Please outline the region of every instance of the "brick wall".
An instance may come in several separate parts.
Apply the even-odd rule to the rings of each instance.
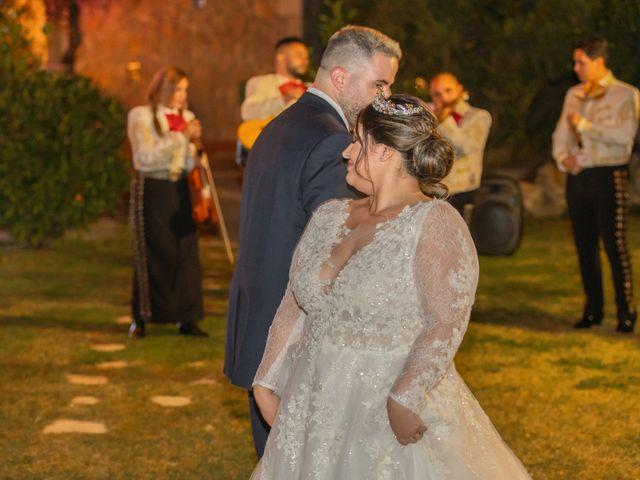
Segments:
[[[233,142],[239,119],[241,87],[250,76],[272,71],[273,56],[272,47],[276,40],[287,35],[302,35],[303,0],[205,0],[203,8],[195,8],[193,0],[112,0],[101,6],[84,8],[81,17],[83,40],[76,57],[75,68],[77,72],[93,78],[105,91],[119,99],[127,108],[144,103],[146,88],[154,72],[161,67],[175,64],[190,75],[190,106],[203,122],[205,140],[216,142]],[[130,62],[139,62],[140,68],[136,75],[127,69]],[[56,53],[50,49],[49,62],[55,62]]]

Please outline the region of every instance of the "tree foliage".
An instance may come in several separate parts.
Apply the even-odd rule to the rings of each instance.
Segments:
[[[28,16],[30,12],[28,8],[24,6],[19,8],[11,8],[7,5],[0,3],[0,61],[4,70],[11,68],[23,69],[29,67],[37,66],[37,59],[31,54],[30,44],[23,26],[20,22],[20,19]]]
[[[127,179],[127,165],[119,154],[124,135],[124,112],[116,101],[102,94],[88,78],[68,73],[51,73],[38,68],[36,59],[31,56],[25,34],[19,20],[24,11],[2,4],[0,8],[0,50],[4,53],[0,62],[0,109],[3,113],[3,123],[0,133],[2,152],[0,159],[0,228],[9,230],[16,238],[34,245],[59,236],[68,228],[82,226],[115,207],[126,187]]]
[[[320,38],[323,43],[327,43],[331,36],[342,27],[352,23],[358,14],[355,8],[345,9],[344,0],[324,0],[323,5],[327,12],[320,15]]]
[[[640,82],[640,64],[637,60],[637,48],[640,32],[640,3],[634,0],[541,0],[534,2],[525,0],[420,0],[409,2],[386,0],[371,2],[367,0],[344,0],[342,7],[347,11],[356,11],[355,22],[379,29],[400,42],[404,55],[394,90],[427,97],[428,91],[416,88],[416,78],[428,79],[439,71],[450,71],[458,76],[470,93],[472,103],[490,111],[494,121],[489,141],[488,162],[495,164],[518,162],[548,151],[550,138],[566,89],[577,81],[572,71],[572,44],[582,36],[601,35],[609,40],[612,54],[609,63],[616,77],[633,84]]]

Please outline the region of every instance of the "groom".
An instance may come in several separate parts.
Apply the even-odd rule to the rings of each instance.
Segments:
[[[350,25],[336,32],[329,41],[312,87],[293,105],[267,125],[252,148],[244,175],[240,221],[238,259],[230,291],[227,324],[227,334],[224,371],[233,384],[249,390],[249,402],[254,441],[258,457],[262,456],[269,428],[260,415],[251,390],[252,382],[263,353],[269,328],[287,286],[289,269],[293,251],[311,215],[319,204],[329,199],[356,196],[345,183],[346,167],[341,154],[350,141],[358,112],[372,101],[379,88],[388,96],[397,71],[401,53],[399,44],[375,29]]]

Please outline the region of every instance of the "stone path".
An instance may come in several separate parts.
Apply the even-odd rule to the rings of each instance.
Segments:
[[[126,349],[125,348],[125,345],[121,343],[104,343],[102,344],[94,344],[90,345],[90,348],[95,351],[104,352],[114,352]]]
[[[43,433],[48,434],[74,433],[97,434],[103,434],[107,432],[107,428],[103,423],[97,422],[82,421],[69,419],[61,419],[56,421],[44,428]]]
[[[59,419],[48,425],[42,430],[42,434],[63,434],[67,433],[82,434],[105,434],[108,430],[104,423],[95,421],[84,421],[64,418]],[[68,373],[66,379],[70,384],[92,387],[100,387],[109,383],[109,378],[105,375],[93,375]],[[150,397],[150,401],[162,407],[169,408],[178,408],[192,404],[191,398],[186,396],[178,396],[158,395]],[[90,407],[100,403],[100,398],[89,395],[81,395],[73,398],[69,405],[73,407]],[[88,346],[91,350],[111,353],[124,350],[127,346],[122,343],[95,343]],[[131,363],[124,360],[110,360],[93,365],[99,371],[122,369],[129,367]],[[214,378],[205,377],[190,383],[190,385],[213,385],[218,383]],[[116,324],[129,324],[132,318],[128,316],[121,316],[115,319]],[[186,364],[190,367],[199,368],[206,366],[206,361],[196,361]]]
[[[189,397],[179,396],[151,396],[151,401],[159,405],[166,407],[182,407],[191,404],[191,400]]]
[[[127,367],[129,366],[129,362],[120,360],[116,360],[118,361],[112,361],[104,362],[96,364],[96,368],[103,370],[128,368]]]
[[[219,382],[214,378],[205,377],[191,382],[190,381],[190,385],[215,385]]]
[[[70,404],[72,406],[85,405],[89,406],[94,405],[100,402],[101,401],[97,398],[92,396],[77,396],[72,399],[72,400]]]
[[[196,361],[187,363],[186,365],[189,367],[200,368],[206,366],[206,362],[201,360],[200,361]]]
[[[94,386],[101,385],[108,383],[108,379],[106,376],[96,375],[95,376],[89,375],[67,374],[66,377],[69,383],[80,385]]]

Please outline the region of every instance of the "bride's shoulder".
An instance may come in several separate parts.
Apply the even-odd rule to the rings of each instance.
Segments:
[[[421,210],[424,212],[424,223],[433,223],[449,225],[453,227],[462,227],[466,228],[466,223],[460,214],[450,203],[445,200],[439,199],[434,199],[423,203]]]
[[[317,235],[326,235],[326,232],[336,229],[344,223],[344,214],[346,207],[349,203],[349,199],[332,199],[323,202],[316,207],[311,216],[304,230],[303,237],[307,239],[310,238],[316,238]]]
[[[333,213],[343,212],[351,200],[352,199],[346,198],[339,198],[327,200],[318,205],[313,214],[313,217],[329,214],[335,214]]]
[[[435,214],[447,215],[452,212],[456,213],[456,211],[446,200],[435,198],[434,198],[420,202],[420,211],[427,212],[432,212]]]

